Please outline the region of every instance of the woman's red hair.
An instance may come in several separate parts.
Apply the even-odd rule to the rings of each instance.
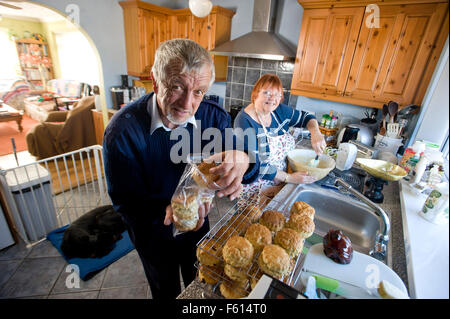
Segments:
[[[254,86],[251,95],[251,101],[253,104],[257,97],[257,96],[262,89],[267,87],[271,87],[272,89],[276,89],[280,91],[282,95],[280,102],[282,102],[284,98],[283,94],[283,90],[282,83],[279,77],[275,74],[267,73],[260,77]]]

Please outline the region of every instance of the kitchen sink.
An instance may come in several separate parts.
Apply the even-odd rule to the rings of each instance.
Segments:
[[[322,237],[331,229],[338,229],[343,231],[350,239],[354,248],[359,251],[366,254],[373,248],[377,231],[380,226],[378,218],[368,207],[348,198],[342,198],[329,193],[320,189],[312,189],[303,188],[299,192],[294,201],[302,201],[306,202],[314,208],[316,212],[315,217],[316,235]]]
[[[305,241],[305,248],[322,241],[323,236],[331,229],[340,230],[350,238],[354,250],[368,255],[374,248],[378,233],[384,226],[382,221],[371,207],[351,196],[340,193],[314,184],[306,185],[298,185],[288,184],[278,193],[268,205],[268,209],[276,209],[288,214],[290,208],[295,201],[305,201],[315,209],[315,231],[313,235]],[[386,264],[387,260],[381,260]]]

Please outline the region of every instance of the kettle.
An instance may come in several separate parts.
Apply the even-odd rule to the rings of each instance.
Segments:
[[[373,133],[370,128],[364,125],[354,124],[349,124],[340,131],[337,138],[337,146],[339,147],[340,143],[345,143],[351,140],[354,140],[368,146],[373,146],[374,137]]]

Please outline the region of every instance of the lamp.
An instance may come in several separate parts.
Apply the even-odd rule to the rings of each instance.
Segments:
[[[189,7],[192,13],[197,17],[201,18],[205,17],[211,12],[212,8],[212,4],[210,0],[189,0]]]

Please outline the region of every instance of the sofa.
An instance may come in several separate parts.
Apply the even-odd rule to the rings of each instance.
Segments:
[[[46,120],[36,125],[30,129],[26,136],[26,140],[29,153],[37,158],[38,160],[54,156],[96,144],[96,139],[94,125],[92,117],[91,110],[95,108],[95,96],[87,96],[74,103],[73,108],[69,111],[52,111],[48,112]]]
[[[32,83],[23,78],[17,77],[19,78],[8,80],[2,80],[0,92],[0,100],[18,110],[24,110],[25,107],[24,100],[37,89]]]
[[[85,96],[88,96],[92,94],[91,85],[77,81],[61,79],[54,79],[47,82],[45,90],[41,91],[39,95],[30,96],[24,99],[24,109],[26,114],[37,121],[43,122],[47,121],[47,117],[50,112],[62,110],[69,110],[75,102]]]

